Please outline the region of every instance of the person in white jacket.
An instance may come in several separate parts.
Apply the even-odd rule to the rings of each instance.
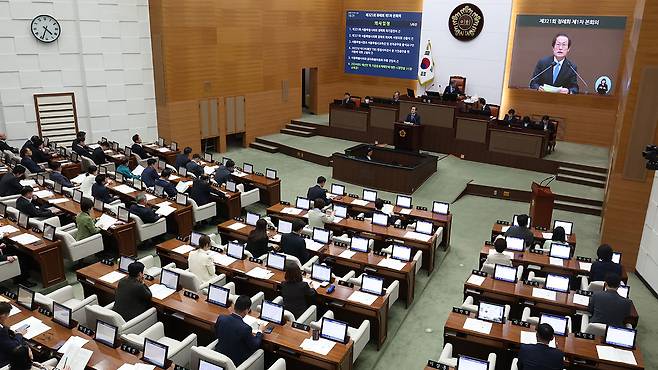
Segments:
[[[332,210],[322,211],[325,206],[325,202],[320,198],[314,199],[314,208],[308,211],[308,225],[312,228],[316,227],[319,228],[324,228],[325,224],[334,222],[334,214]]]
[[[88,167],[87,175],[83,180],[79,188],[85,198],[93,199],[92,192],[91,190],[92,186],[95,182],[95,178],[97,174],[98,169],[94,164]]]
[[[512,266],[512,259],[509,255],[503,254],[507,247],[506,241],[504,237],[499,237],[494,241],[494,245],[495,251],[490,251],[490,252],[484,264],[489,264],[493,265],[498,264],[508,266]]]
[[[198,277],[202,282],[206,282],[215,277],[215,267],[212,255],[209,252],[211,244],[210,239],[207,235],[204,235],[199,238],[199,243],[198,248],[190,252],[188,256],[188,270]]]

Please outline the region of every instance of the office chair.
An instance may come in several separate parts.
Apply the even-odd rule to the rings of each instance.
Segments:
[[[101,233],[95,234],[81,240],[77,240],[77,235],[78,229],[74,228],[70,230],[64,230],[61,228],[55,228],[55,238],[62,242],[63,257],[73,262],[76,262],[100,252],[104,250],[103,238]]]
[[[245,191],[244,184],[236,184],[236,188],[240,194],[241,203],[241,207],[243,208],[255,203],[259,203],[260,199],[259,189],[257,188],[247,191]]]
[[[533,325],[538,325],[540,320],[540,317],[536,316],[531,316],[531,311],[530,307],[524,307],[522,314],[521,320],[527,322],[531,323]],[[571,317],[569,316],[565,316],[567,319],[567,332],[572,332],[572,324]]]
[[[166,269],[179,274],[179,283],[182,288],[190,291],[197,292],[207,292],[208,286],[211,284],[215,284],[222,285],[226,283],[226,275],[222,274],[216,275],[208,281],[202,281],[193,273],[188,270],[184,270],[176,267],[168,267]]]
[[[216,216],[216,206],[217,206],[216,202],[212,201],[202,206],[198,206],[195,200],[190,197],[187,198],[187,204],[192,205],[193,215],[193,220],[194,224],[198,223],[205,220],[210,219]]]
[[[480,310],[478,305],[474,303],[474,299],[471,295],[467,296],[463,303],[461,304],[460,308],[467,310],[471,312],[476,313]],[[504,316],[505,320],[509,320],[509,314],[511,310],[511,306],[509,305],[505,305],[504,308]]]
[[[167,355],[167,359],[178,365],[187,367],[190,360],[191,348],[197,345],[197,335],[193,333],[189,335],[180,341],[166,336],[163,322],[157,322],[139,334],[133,333],[122,334],[121,339],[131,346],[142,351],[144,346],[144,339],[149,339],[155,341],[168,347]]]
[[[118,327],[118,334],[141,333],[153,325],[158,321],[156,308],[152,307],[136,317],[126,322],[117,312],[113,311],[114,302],[113,302],[103,307],[99,305],[91,305],[85,306],[87,322],[84,325],[91,328],[95,328],[97,320],[100,320]]]
[[[0,262],[0,282],[3,282],[18,276],[21,274],[21,271],[19,263],[17,258],[17,260],[13,262],[6,261]]]
[[[453,347],[451,343],[446,343],[439,357],[438,362],[445,365],[455,368],[457,365],[458,358],[453,356]],[[489,353],[487,360],[489,363],[488,370],[495,370],[496,362],[497,357],[495,353]]]
[[[603,291],[605,287],[605,282],[603,281],[589,281],[589,277],[585,276],[580,276],[581,280],[581,285],[580,289],[583,290],[591,291],[595,292],[599,291]]]

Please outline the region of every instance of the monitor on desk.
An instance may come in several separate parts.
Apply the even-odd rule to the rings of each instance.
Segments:
[[[551,243],[549,254],[550,257],[553,257],[563,259],[570,259],[571,257],[571,246],[560,243]]]
[[[97,319],[96,324],[95,336],[94,339],[100,343],[104,344],[110,347],[115,348],[117,343],[118,331],[118,327],[106,322]]]
[[[124,155],[128,157],[130,157],[132,154],[132,150],[129,146],[125,146],[124,149]]]
[[[155,186],[154,184],[154,195],[158,197],[163,197],[164,195],[164,187],[156,184]]]
[[[311,279],[321,282],[331,282],[331,267],[321,264],[316,263],[312,265],[311,272]]]
[[[372,218],[372,224],[375,225],[387,227],[389,219],[387,214],[380,212],[374,212]]]
[[[236,259],[241,260],[244,258],[244,245],[241,244],[234,241],[229,241],[226,251],[226,254],[231,257]]]
[[[143,351],[143,355],[142,360],[148,363],[156,366],[160,368],[166,368],[166,363],[168,352],[168,346],[147,338],[145,338],[144,341]]]
[[[102,166],[97,170],[99,170],[99,174],[107,174],[108,170],[107,167],[103,166]]]
[[[257,221],[260,219],[260,215],[255,213],[249,212],[247,212],[246,218],[246,222],[247,224],[252,226],[256,226]]]
[[[369,239],[356,236],[353,236],[350,241],[350,250],[358,252],[368,253],[369,247]]]
[[[119,150],[119,143],[115,141],[116,142],[112,142],[111,147],[112,150],[117,151]]]
[[[68,328],[71,327],[72,309],[65,306],[59,303],[53,301],[52,311],[53,315],[53,321],[56,323]]]
[[[629,298],[630,288],[630,286],[626,285],[621,285],[617,290],[618,294],[623,297],[625,298]]]
[[[373,190],[365,189],[364,188],[362,195],[362,199],[367,201],[374,202],[376,201],[377,197],[377,192]]]
[[[159,161],[158,159],[158,167],[160,170],[164,170],[166,167],[166,163],[165,161],[160,159]]]
[[[98,211],[101,212],[103,212],[104,208],[104,204],[102,200],[97,198],[94,198],[94,204],[93,208]]]
[[[338,205],[334,205],[333,207],[335,216],[337,217],[344,218],[342,219],[347,218],[348,214],[348,208],[344,206]]]
[[[524,239],[510,236],[505,237],[507,247],[505,248],[514,251],[524,251],[525,246],[524,241]]]
[[[78,203],[80,203],[83,195],[82,191],[78,190],[79,189],[74,189],[73,192],[73,200]]]
[[[163,147],[165,146],[165,142],[163,138],[159,137],[158,136],[157,142],[158,146]]]
[[[230,290],[221,286],[214,284],[210,284],[208,289],[208,293],[207,300],[209,303],[217,305],[226,308],[230,306],[229,298]]]
[[[200,238],[206,234],[194,231],[192,231],[190,235],[190,245],[196,247],[198,247]]]
[[[619,264],[621,260],[622,254],[621,252],[613,252],[612,258],[612,262]]]
[[[326,339],[340,343],[346,343],[348,339],[347,333],[348,331],[348,324],[344,322],[328,318],[323,318],[322,320],[320,332],[320,337]]]
[[[116,181],[122,183],[124,182],[124,178],[123,174],[122,174],[118,172],[115,175],[115,177]]]
[[[45,176],[42,174],[38,174],[36,177],[36,183],[40,186],[44,186],[45,182]]]
[[[263,302],[260,315],[260,319],[280,325],[282,325],[284,321],[284,310],[283,306],[267,300]]]
[[[489,370],[489,362],[487,361],[474,358],[466,356],[460,355],[457,360],[457,365],[456,369],[461,370]]]
[[[62,190],[63,186],[61,183],[57,182],[55,182],[53,186],[53,191],[58,194],[62,194]],[[75,194],[75,189],[74,191],[74,196]]]
[[[35,291],[32,290],[21,285],[18,285],[17,303],[21,306],[29,310],[33,310],[34,306]]]
[[[160,284],[170,289],[177,290],[179,285],[180,274],[165,268],[161,270],[160,279]]]
[[[397,195],[396,198],[396,205],[402,208],[406,208],[407,209],[412,208],[412,197],[410,197],[402,195]]]
[[[201,358],[199,358],[198,366],[198,370],[226,370],[225,368],[221,366],[207,361]]]
[[[541,313],[539,324],[549,324],[553,329],[555,334],[560,336],[564,336],[568,335],[567,325],[568,321],[567,317],[543,313]]]
[[[406,262],[410,262],[412,257],[412,249],[409,247],[402,245],[392,245],[391,259],[392,258],[401,261]]]
[[[43,236],[44,239],[50,241],[54,241],[55,239],[55,231],[56,227],[55,226],[48,223],[44,223]]]
[[[228,180],[227,180],[225,184],[226,190],[232,192],[236,192],[237,186],[237,185],[234,181]]]
[[[272,169],[267,168],[265,174],[265,175],[267,179],[271,179],[273,180],[277,179],[277,171]]]
[[[364,292],[380,296],[384,294],[384,279],[381,277],[370,275],[363,273],[362,278],[360,290]]]
[[[130,213],[126,208],[122,207],[118,207],[117,216],[118,220],[124,222],[124,223],[128,223],[130,219]]]
[[[213,162],[213,155],[210,153],[204,153],[204,161],[209,162]]]
[[[187,168],[183,166],[180,166],[178,169],[178,174],[183,177],[187,176]]]
[[[287,234],[292,232],[292,223],[288,221],[283,220],[279,220],[277,230],[280,234]]]
[[[179,143],[171,141],[173,142],[170,143],[170,148],[172,151],[176,151],[178,148],[178,144]]]
[[[415,91],[412,89],[408,88],[406,89],[407,91],[407,96],[413,98],[415,98]]]
[[[518,223],[518,216],[520,215],[514,215],[513,218],[513,225],[515,226],[519,226]],[[530,217],[528,217],[528,225],[527,223],[526,227],[530,228],[532,224],[532,218]]]
[[[176,198],[176,204],[183,206],[185,206],[187,205],[188,195],[184,193],[178,192],[177,191]]]
[[[29,217],[26,213],[20,212],[19,211],[18,220],[18,225],[23,228],[28,228],[29,222]]]
[[[295,207],[304,210],[309,210],[310,208],[310,203],[309,199],[303,197],[297,196],[296,200]]]
[[[245,173],[249,174],[253,174],[253,165],[248,163],[245,163],[244,162],[242,171]]]
[[[504,305],[481,301],[478,306],[478,310],[477,315],[478,319],[481,320],[497,323],[504,323],[505,306]]]
[[[517,269],[511,266],[507,266],[498,264],[495,264],[494,269],[494,279],[496,280],[508,282],[512,283],[516,283],[517,279]]]
[[[605,335],[604,343],[607,344],[628,349],[635,349],[636,331],[637,330],[629,328],[609,325],[608,324]]]
[[[336,184],[332,184],[331,187],[330,193],[334,195],[341,196],[343,196],[345,193],[345,187],[344,185]]]
[[[266,266],[270,268],[273,268],[278,270],[285,271],[286,255],[273,252],[269,252],[267,257]]]
[[[136,259],[131,257],[125,256],[120,256],[119,261],[119,268],[118,266],[119,271],[124,273],[128,273],[128,266],[132,263],[136,261]]]
[[[432,222],[422,220],[418,219],[420,220],[416,220],[416,224],[415,229],[416,232],[428,235],[432,235],[433,230],[433,226]]]
[[[314,227],[313,229],[312,240],[321,244],[327,244],[329,243],[330,235],[330,231],[320,228]]]
[[[567,276],[549,273],[546,278],[545,287],[546,289],[558,292],[566,293],[569,292],[570,280],[571,279]]]
[[[561,227],[565,230],[565,234],[568,236],[572,234],[573,230],[573,222],[569,222],[565,221],[556,220],[554,221],[553,230],[557,227]]]
[[[144,188],[143,185],[143,181],[135,178],[134,180],[133,178],[133,187],[139,190],[142,190]]]

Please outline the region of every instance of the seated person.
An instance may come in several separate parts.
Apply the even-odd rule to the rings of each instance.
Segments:
[[[30,186],[24,186],[21,191],[21,195],[16,201],[16,207],[20,212],[25,214],[32,218],[46,218],[56,216],[51,210],[37,205],[34,201],[33,188]]]
[[[92,198],[91,190],[94,183],[95,183],[95,179],[98,171],[97,167],[94,165],[90,165],[87,169],[87,173],[80,186],[79,189],[83,193],[83,197]]]
[[[394,103],[399,103],[400,99],[400,91],[395,91],[393,95],[393,99],[392,99]]]
[[[354,103],[349,92],[345,92],[343,99],[341,101],[341,105],[351,107],[355,106],[354,105]]]
[[[190,147],[185,147],[182,153],[180,153],[176,155],[174,167],[177,171],[180,167],[184,167],[186,168],[187,163],[190,162],[190,155],[192,152],[192,148]]]
[[[113,308],[115,312],[119,313],[124,320],[128,321],[138,316],[143,313],[151,307],[151,299],[152,295],[150,290],[144,281],[144,266],[140,261],[136,261],[129,264],[128,269],[128,276],[121,279],[115,292],[115,302]]]
[[[250,252],[253,257],[258,258],[268,253],[269,249],[268,245],[269,243],[269,239],[267,233],[267,220],[260,218],[256,223],[255,229],[249,233],[246,246],[246,250]]]
[[[9,356],[9,364],[8,369],[15,370],[51,370],[56,369],[52,366],[44,365],[38,362],[34,361],[32,352],[27,344],[21,344],[11,350]],[[71,367],[69,365],[65,365],[62,370],[71,370]]]
[[[0,134],[0,150],[2,151],[6,151],[4,150],[10,151],[14,153],[18,153],[19,152],[17,148],[11,146],[6,142],[7,138],[6,134],[3,132],[1,133]]]
[[[305,312],[308,307],[312,305],[316,294],[316,291],[311,287],[309,283],[303,281],[302,277],[302,273],[300,269],[297,265],[293,264],[285,267],[285,280],[281,285],[281,295],[283,299],[283,303],[284,309],[290,311],[297,319]]]
[[[334,222],[334,214],[332,210],[323,211],[325,204],[321,198],[314,199],[314,204],[312,209],[308,211],[308,223],[310,227],[324,228],[325,224]]]
[[[208,175],[203,175],[198,178],[194,180],[192,185],[189,191],[190,198],[194,200],[197,204],[197,206],[202,206],[211,202],[210,195],[211,197],[211,187]]]
[[[86,136],[86,132],[82,131],[80,131],[76,134],[76,138],[73,140],[71,149],[79,155],[82,156],[90,157],[90,152],[89,147],[85,144]]]
[[[367,150],[365,158],[365,160],[369,161],[373,161],[373,153],[374,151],[372,147],[369,147]]]
[[[590,270],[590,281],[603,281],[608,274],[615,274],[621,276],[622,272],[622,266],[612,261],[613,254],[613,250],[611,246],[607,244],[603,244],[597,248],[597,255],[598,259],[592,263]]]
[[[201,158],[199,154],[195,154],[191,157],[193,158],[185,165],[185,167],[188,173],[192,173],[197,177],[203,176],[204,172],[203,166],[199,164]]]
[[[75,185],[67,178],[60,172],[62,167],[60,162],[56,161],[50,161],[49,166],[51,170],[50,176],[50,180],[51,180],[55,183],[59,183],[64,187],[73,188]]]
[[[421,123],[421,118],[419,114],[417,114],[415,105],[410,108],[410,112],[406,117],[405,122],[407,122],[411,123],[415,125],[420,125]]]
[[[26,168],[21,165],[15,165],[11,172],[7,173],[0,178],[0,196],[4,196],[15,195],[20,194],[23,187],[20,183],[20,180],[24,179],[25,177]]]
[[[529,116],[524,116],[522,120],[521,125],[525,128],[531,128],[535,125],[534,124],[531,120]]]
[[[121,174],[124,178],[125,179],[132,179],[137,178],[139,180],[140,176],[133,174],[129,167],[128,166],[128,158],[124,158],[118,162],[118,166],[116,168],[116,172],[117,174]]]
[[[141,219],[143,223],[152,223],[158,221],[160,217],[152,208],[147,205],[146,197],[142,192],[135,197],[135,203],[130,206],[129,211],[133,214],[137,216]]]
[[[368,96],[365,96],[363,101],[361,102],[360,107],[364,108],[368,108],[369,106],[373,101],[372,97]]]
[[[90,212],[94,205],[93,201],[90,199],[82,197],[80,204],[81,212],[76,216],[75,220],[77,231],[76,236],[76,240],[82,240],[86,238],[99,233],[101,229],[95,226],[95,223],[89,212]]]
[[[93,149],[91,156],[92,159],[96,165],[99,165],[107,163],[105,152],[105,150],[109,150],[110,146],[109,142],[105,141],[99,144],[99,146]]]
[[[375,209],[375,210],[386,214],[390,217],[394,217],[394,208],[393,206],[389,204],[387,205],[384,201],[383,199],[377,198],[374,203]],[[372,215],[372,214],[368,215],[371,219]]]
[[[299,219],[295,219],[292,224],[292,232],[287,234],[283,234],[281,238],[281,243],[280,243],[282,252],[289,255],[297,257],[302,265],[308,261],[309,257],[309,253],[306,247],[305,239],[300,235],[305,225],[304,221]]]
[[[37,163],[46,163],[51,159],[51,155],[47,153],[43,150],[44,144],[43,139],[40,137],[35,135],[30,138],[24,145],[23,147],[28,147],[32,152],[32,159]]]
[[[172,169],[166,168],[160,173],[160,178],[156,180],[155,185],[162,186],[167,196],[172,197],[176,196],[177,192],[176,187],[168,180],[172,173]]]
[[[446,95],[462,95],[463,93],[459,88],[457,85],[455,80],[450,80],[449,83],[444,90],[443,94]]]
[[[27,344],[26,343],[23,337],[27,332],[27,328],[25,328],[20,331],[14,332],[10,332],[8,323],[6,323],[13,306],[9,303],[4,301],[0,303],[0,366],[3,367],[8,365],[11,357],[10,354],[13,348]]]
[[[218,185],[226,184],[224,183],[231,178],[231,174],[235,171],[235,165],[234,161],[230,159],[226,161],[226,165],[220,164],[215,171],[214,178]]]
[[[503,121],[505,121],[509,126],[513,125],[517,123],[516,112],[514,109],[510,109],[506,115],[504,116]]]
[[[495,249],[495,253],[489,253],[488,257],[484,263],[493,265],[498,264],[508,266],[512,266],[512,259],[507,255],[503,253],[507,249],[507,244],[505,238],[499,235],[494,241],[493,245]]]
[[[131,147],[131,152],[134,154],[138,155],[141,159],[145,159],[149,157],[149,156],[144,149],[142,145],[142,141],[140,136],[139,134],[135,134],[132,138],[133,143]]]
[[[110,181],[106,174],[100,174],[95,177],[95,182],[92,186],[91,193],[93,198],[100,200],[105,204],[111,203],[117,199],[110,195],[108,188],[107,190],[107,185]]]
[[[556,243],[562,244],[564,245],[568,245],[565,231],[563,227],[559,226],[553,229],[552,236],[550,240],[549,239],[545,240],[543,244],[541,249],[545,250],[546,251],[550,250],[551,244]]]
[[[508,229],[504,234],[505,236],[509,236],[524,239],[524,243],[526,248],[533,245],[534,238],[534,234],[529,228],[528,222],[530,218],[524,214],[518,216],[517,219],[518,226],[512,225]]]
[[[327,191],[324,187],[326,183],[326,178],[323,176],[318,176],[315,186],[309,188],[307,192],[307,199],[314,200],[319,198],[323,200],[326,205],[330,204],[330,200],[327,197]]]
[[[234,304],[230,315],[222,315],[218,317],[214,327],[216,336],[218,340],[214,350],[228,357],[233,363],[236,368],[252,355],[256,350],[260,348],[263,336],[262,332],[268,324],[263,324],[259,326],[256,335],[252,334],[252,327],[245,323],[243,319],[249,312],[252,304],[250,297],[241,294],[236,300]]]
[[[488,117],[491,116],[491,109],[489,105],[487,103],[485,98],[479,98],[478,100],[477,107],[476,109],[471,111],[471,113],[474,113],[483,115]]]
[[[153,187],[156,180],[160,177],[156,169],[157,161],[155,158],[149,158],[147,161],[147,167],[142,171],[141,178],[146,187]]]
[[[35,162],[32,158],[32,152],[30,148],[26,147],[23,147],[20,152],[21,160],[20,164],[26,168],[26,169],[32,173],[44,172],[45,170]]]
[[[564,354],[558,349],[550,347],[549,344],[554,338],[554,330],[549,324],[544,323],[537,325],[536,334],[537,344],[521,344],[520,350],[518,356],[518,370],[562,370],[564,366],[563,360]]]
[[[632,304],[632,300],[622,297],[617,291],[621,282],[619,274],[609,273],[605,279],[606,285],[604,291],[596,292],[590,297],[589,302],[588,310],[592,316],[590,320],[591,323],[598,323],[615,326],[624,326],[625,319],[630,315]]]
[[[209,253],[211,245],[210,238],[206,235],[202,235],[199,239],[199,246],[194,250],[189,252],[188,257],[188,267],[189,271],[198,277],[200,281],[207,282],[216,276],[213,256]]]

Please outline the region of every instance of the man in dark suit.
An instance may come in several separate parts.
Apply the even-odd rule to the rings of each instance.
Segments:
[[[135,198],[135,204],[130,205],[129,211],[137,216],[141,219],[143,223],[152,223],[157,221],[160,217],[152,208],[147,205],[146,195],[142,194],[138,194]]]
[[[400,99],[400,91],[395,91],[393,95],[393,100],[392,98],[393,103],[399,103]]]
[[[50,174],[50,178],[53,182],[61,184],[64,187],[73,188],[74,184],[67,178],[61,173],[61,163],[57,161],[50,161],[49,166],[52,171]]]
[[[341,105],[345,106],[352,107],[354,106],[354,102],[352,100],[351,95],[349,92],[345,92],[343,99],[341,101]]]
[[[406,117],[405,122],[407,122],[411,123],[415,125],[420,125],[421,123],[421,118],[419,114],[417,114],[415,105],[414,107],[413,105],[410,110],[410,112]]]
[[[189,191],[190,198],[191,198],[200,206],[210,203],[211,188],[208,176],[204,175],[194,180],[192,186]]]
[[[91,157],[91,152],[89,148],[85,143],[86,137],[86,132],[80,131],[76,134],[76,138],[73,140],[71,149],[79,155],[82,156]]]
[[[156,180],[160,177],[156,169],[157,160],[154,158],[149,158],[147,161],[147,167],[142,171],[141,178],[144,184],[148,187],[153,187]]]
[[[35,162],[32,158],[32,152],[29,147],[25,147],[20,150],[21,161],[21,165],[25,167],[29,171],[32,173],[44,172],[45,170]]]
[[[503,121],[505,121],[509,126],[513,125],[517,123],[517,119],[516,112],[514,109],[510,109],[506,115],[504,116]]]
[[[132,153],[138,155],[141,159],[145,159],[149,157],[145,150],[144,149],[141,144],[142,142],[141,138],[138,134],[134,134],[132,138],[133,144],[131,148]]]
[[[226,165],[219,165],[215,171],[214,178],[216,182],[220,185],[224,184],[228,180],[231,178],[231,174],[234,172],[235,166],[234,161],[229,159],[226,163]]]
[[[562,370],[564,365],[563,362],[564,354],[559,349],[550,347],[549,344],[553,339],[554,335],[554,330],[549,324],[543,323],[537,326],[536,334],[537,344],[522,344],[518,356],[518,370]]]
[[[451,80],[444,90],[443,95],[459,95],[463,94],[463,93],[456,84],[456,81],[452,80]]]
[[[107,179],[107,175],[103,174],[100,174],[95,177],[95,183],[92,185],[91,192],[93,198],[101,200],[104,203],[111,203],[117,199],[112,196],[107,188],[106,183]]]
[[[187,163],[191,161],[189,157],[192,152],[192,148],[190,147],[185,147],[182,153],[177,154],[175,161],[175,165],[174,165],[177,171],[180,167],[184,167],[186,168]]]
[[[30,138],[22,147],[28,147],[32,152],[32,158],[35,162],[40,163],[48,162],[50,160],[51,156],[43,150],[43,139],[40,137],[35,135]]]
[[[24,187],[20,184],[20,180],[26,176],[24,176],[26,169],[21,165],[15,165],[11,172],[6,174],[0,179],[0,196],[4,196],[15,195],[20,194],[21,190]]]
[[[281,246],[283,253],[297,257],[300,261],[302,265],[307,262],[309,258],[309,254],[306,248],[306,244],[304,239],[301,235],[302,230],[306,224],[301,219],[295,219],[292,224],[292,232],[287,234],[283,234],[281,238]]]
[[[620,276],[616,274],[612,273],[606,276],[606,287],[604,291],[596,292],[590,297],[588,310],[592,316],[590,320],[591,323],[599,323],[616,326],[623,326],[626,317],[630,316],[632,300],[622,297],[617,291],[620,286]]]
[[[6,141],[7,138],[5,133],[0,133],[0,150],[5,151],[3,150],[7,150],[15,153],[18,152],[18,149],[10,146]]]
[[[8,302],[0,302],[0,367],[8,366],[11,350],[18,346],[26,343],[22,336],[27,333],[27,328],[11,333],[9,327],[6,322],[12,307]]]
[[[323,176],[319,176],[315,186],[309,188],[307,192],[307,199],[315,200],[319,198],[323,200],[326,205],[330,204],[330,200],[326,196],[327,191],[324,187],[326,183],[326,178]]]
[[[92,151],[91,159],[93,160],[96,165],[99,165],[107,163],[106,155],[105,154],[105,150],[109,150],[110,148],[109,142],[105,141],[106,142],[101,142],[98,147],[94,148],[93,153]]]
[[[530,218],[526,215],[518,215],[517,220],[518,226],[514,225],[509,227],[507,231],[505,232],[505,236],[509,236],[523,239],[524,241],[525,247],[531,247],[534,240],[533,232],[529,228],[528,222]]]
[[[172,197],[176,196],[177,192],[176,187],[168,180],[172,173],[171,169],[166,168],[162,170],[160,177],[156,180],[155,185],[162,186],[167,196]]]
[[[477,105],[477,109],[469,111],[472,113],[474,113],[482,115],[487,117],[491,116],[491,109],[489,105],[487,103],[485,98],[479,98],[478,101]]]
[[[185,167],[188,173],[191,173],[198,177],[202,176],[204,173],[203,165],[202,167],[198,162],[202,159],[201,158],[199,154],[195,154],[191,157],[193,158],[185,165]]]
[[[263,335],[262,332],[268,324],[263,324],[258,327],[256,334],[252,334],[252,328],[242,320],[249,312],[252,303],[250,298],[245,295],[241,295],[236,300],[230,315],[223,315],[218,317],[214,327],[216,336],[218,340],[215,350],[231,359],[236,368],[238,367],[256,351],[260,347]]]
[[[621,276],[622,270],[621,265],[612,261],[613,254],[613,250],[611,246],[607,244],[602,244],[597,250],[597,255],[598,259],[592,263],[590,270],[590,281],[604,281],[609,274],[615,274]]]
[[[558,34],[552,39],[553,55],[539,59],[533,72],[529,87],[532,89],[543,91],[543,85],[547,85],[559,87],[559,92],[563,94],[578,94],[579,90],[577,72],[577,67],[573,62],[566,58],[572,42],[568,35],[564,34]]]
[[[21,195],[16,201],[16,208],[22,213],[26,214],[30,217],[39,218],[44,218],[51,217],[55,215],[51,210],[38,206],[34,203],[33,194],[33,188],[30,186],[24,186],[21,191]]]
[[[115,296],[115,302],[113,310],[121,315],[124,320],[128,321],[138,316],[143,313],[151,307],[151,292],[144,282],[144,265],[138,261],[134,261],[128,267],[128,276],[119,281]]]

